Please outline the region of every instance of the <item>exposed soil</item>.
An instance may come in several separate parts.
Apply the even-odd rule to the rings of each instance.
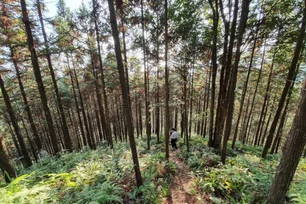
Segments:
[[[190,171],[189,167],[185,164],[183,160],[179,159],[176,155],[176,153],[180,150],[172,151],[170,149],[170,157],[169,159],[175,162],[177,166],[177,171],[176,175],[172,178],[172,181],[170,187],[170,194],[168,198],[164,200],[164,204],[192,204],[197,202],[197,199],[192,195],[190,191],[191,189],[192,178],[190,175]]]

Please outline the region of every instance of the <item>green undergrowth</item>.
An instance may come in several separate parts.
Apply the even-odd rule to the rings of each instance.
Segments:
[[[225,166],[221,163],[219,154],[213,149],[208,147],[207,140],[197,136],[192,136],[190,143],[190,153],[187,152],[181,141],[178,143],[183,147],[181,152],[177,155],[186,161],[194,173],[196,178],[193,181],[193,192],[199,201],[205,199],[209,198],[211,202],[216,203],[264,203],[273,179],[280,157],[279,155],[269,155],[267,159],[265,160],[260,157],[262,149],[259,147],[255,147],[247,145],[243,145],[238,142],[235,150],[228,148],[228,155]],[[305,203],[306,195],[306,187],[305,183],[306,173],[306,164],[304,159],[302,159],[298,168],[289,192],[287,196],[288,201],[295,203]]]
[[[132,203],[157,204],[162,203],[162,199],[168,197],[170,193],[170,186],[171,180],[173,176],[176,172],[177,168],[175,163],[171,161],[165,163],[165,158],[164,147],[162,143],[157,144],[155,136],[151,138],[151,146],[150,150],[147,150],[147,144],[145,139],[139,141],[138,147],[140,162],[140,166],[142,167],[143,185],[138,188],[136,186],[132,192],[127,193],[128,197]],[[163,139],[160,140],[163,141]]]
[[[153,137],[151,150],[146,150],[146,144],[145,139],[138,140],[138,148],[140,168],[141,168],[144,185],[139,188],[137,188],[135,179],[131,153],[129,149],[129,145],[125,143],[119,143],[115,145],[114,150],[110,150],[105,144],[94,150],[85,149],[80,152],[69,153],[43,159],[31,167],[26,169],[18,169],[18,175],[20,175],[7,186],[1,180],[0,193],[1,203],[64,203],[88,203],[92,204],[101,203],[122,203],[126,202],[133,203],[159,203],[163,197],[168,196],[170,180],[176,169],[175,163],[164,163],[164,153],[161,153],[162,144],[157,144]]]

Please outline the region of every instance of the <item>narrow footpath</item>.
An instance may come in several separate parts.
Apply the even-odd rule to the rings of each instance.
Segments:
[[[190,171],[189,167],[185,164],[183,160],[179,159],[176,154],[179,150],[175,151],[170,151],[170,160],[174,161],[176,163],[177,167],[177,171],[176,175],[172,178],[172,181],[170,187],[170,196],[166,199],[164,200],[164,204],[192,204],[197,202],[197,200],[191,193],[191,188],[192,178],[190,175]]]

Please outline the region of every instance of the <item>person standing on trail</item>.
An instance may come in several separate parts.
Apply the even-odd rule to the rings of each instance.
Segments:
[[[171,144],[173,149],[178,149],[176,143],[178,138],[178,134],[175,128],[172,128],[170,139],[171,139]]]

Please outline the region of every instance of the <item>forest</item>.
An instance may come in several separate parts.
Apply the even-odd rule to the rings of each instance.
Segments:
[[[69,0],[55,0],[53,8],[48,0],[0,0],[0,170],[0,203],[81,203],[95,204],[102,203],[163,203],[167,204],[194,203],[269,203],[273,204],[294,203],[306,203],[306,105],[305,50],[306,0],[93,0],[83,0],[77,8],[72,10],[69,5],[77,3]],[[173,148],[176,141],[178,148]]]

